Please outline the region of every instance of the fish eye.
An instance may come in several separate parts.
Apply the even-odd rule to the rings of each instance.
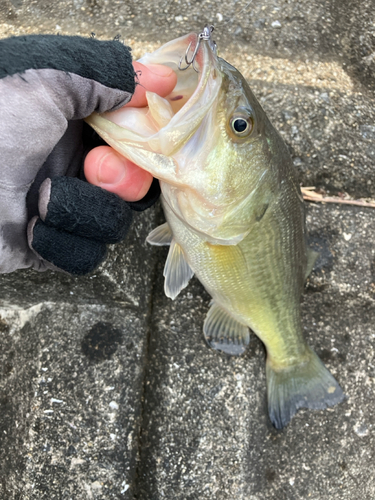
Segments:
[[[230,124],[231,129],[237,137],[246,137],[250,135],[254,127],[254,123],[251,116],[245,116],[237,114],[231,117]]]
[[[237,118],[232,122],[232,126],[235,131],[239,133],[242,133],[246,131],[249,125],[247,121],[241,118]]]

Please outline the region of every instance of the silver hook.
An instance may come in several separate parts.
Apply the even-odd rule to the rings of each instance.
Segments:
[[[214,30],[214,26],[212,24],[210,27],[206,25],[201,33],[198,33],[196,46],[190,60],[188,58],[189,53],[192,43],[191,41],[188,46],[185,55],[181,57],[178,67],[179,70],[184,71],[192,65],[193,69],[197,72],[199,72],[195,65],[195,59],[199,49],[202,40],[209,41],[211,49],[216,53],[216,43],[211,40],[211,34]],[[182,60],[185,59],[186,66],[182,68]]]

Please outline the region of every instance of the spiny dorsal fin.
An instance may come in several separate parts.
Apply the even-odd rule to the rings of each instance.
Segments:
[[[168,223],[167,222],[152,230],[145,240],[150,244],[157,246],[170,246],[173,236],[172,232]]]
[[[193,277],[194,273],[186,261],[181,248],[174,240],[172,240],[167,259],[165,264],[164,271],[165,282],[164,286],[165,294],[173,300],[175,299],[182,289],[186,287],[190,279]]]
[[[213,348],[231,355],[241,355],[246,349],[250,341],[250,332],[247,326],[239,322],[214,302],[209,310],[205,320],[203,329],[205,337],[209,345]]]

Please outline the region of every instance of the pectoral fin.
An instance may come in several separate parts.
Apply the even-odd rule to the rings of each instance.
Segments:
[[[250,341],[250,332],[247,326],[239,322],[217,304],[213,303],[208,313],[204,323],[203,329],[205,337],[209,345],[213,348],[231,355],[241,355],[246,349]]]
[[[164,285],[165,294],[173,300],[175,299],[182,289],[186,287],[190,279],[193,277],[194,273],[186,261],[181,248],[174,240],[172,240],[164,269],[165,284]]]
[[[152,230],[145,240],[150,244],[157,246],[170,246],[173,236],[172,232],[168,223],[167,222]]]

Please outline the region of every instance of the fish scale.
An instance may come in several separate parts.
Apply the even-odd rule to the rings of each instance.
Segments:
[[[283,141],[272,125],[241,74],[227,62],[218,57],[207,28],[197,39],[191,34],[173,41],[141,59],[144,64],[166,64],[177,72],[177,85],[175,91],[164,99],[148,92],[148,109],[129,108],[104,115],[93,114],[87,121],[115,149],[160,180],[163,207],[167,222],[149,235],[148,242],[157,245],[171,244],[164,272],[166,294],[174,300],[195,273],[213,299],[203,326],[204,337],[211,347],[232,355],[242,355],[250,341],[249,328],[264,342],[267,351],[266,370],[269,415],[274,426],[280,429],[287,424],[299,408],[323,409],[344,400],[344,394],[338,383],[303,338],[300,303],[304,280],[313,263],[314,253],[307,248],[303,201],[291,158]],[[135,129],[126,122],[136,123],[137,111],[146,126]],[[181,97],[181,107],[175,106],[176,92]],[[181,67],[182,56],[186,53],[186,67]]]

